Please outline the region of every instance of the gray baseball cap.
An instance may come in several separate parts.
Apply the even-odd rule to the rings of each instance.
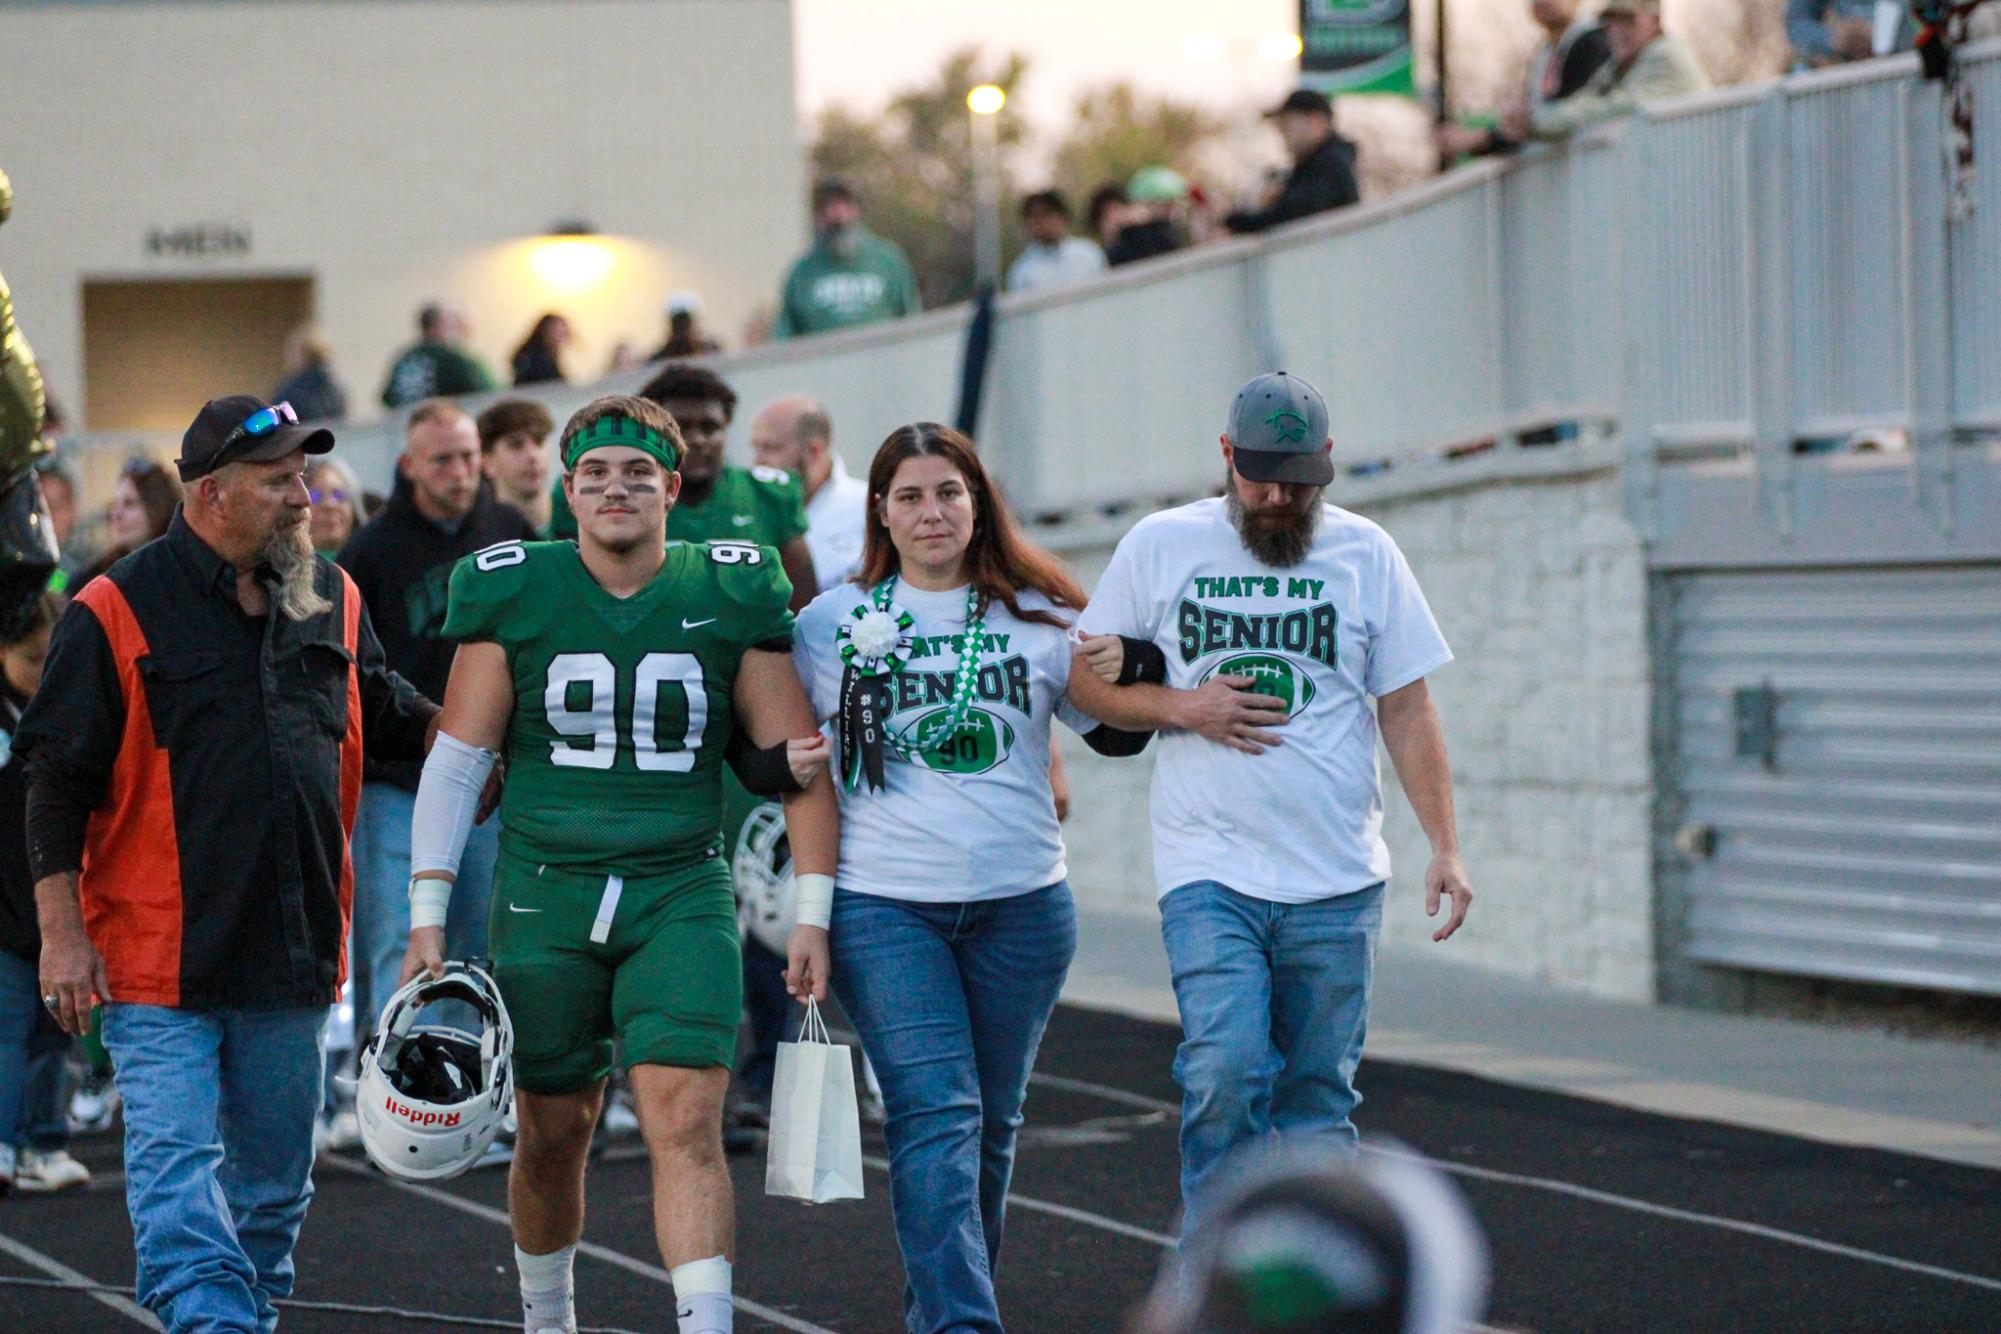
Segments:
[[[1257,376],[1241,387],[1231,407],[1227,433],[1234,447],[1234,471],[1254,482],[1326,486],[1335,474],[1330,454],[1324,447],[1329,439],[1329,415],[1322,395],[1306,381],[1281,370]]]

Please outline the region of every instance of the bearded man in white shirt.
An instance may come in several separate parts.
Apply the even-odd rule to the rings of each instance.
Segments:
[[[850,578],[859,566],[866,525],[867,483],[850,475],[831,444],[832,426],[828,412],[818,401],[800,394],[779,398],[764,408],[751,424],[751,445],[755,464],[787,471],[801,480],[808,526],[806,537],[821,593]]]
[[[1112,727],[1162,733],[1150,804],[1165,943],[1185,1034],[1174,1064],[1184,1095],[1181,1141],[1184,1238],[1199,1230],[1227,1159],[1246,1144],[1310,1137],[1346,1149],[1355,1143],[1353,1080],[1363,1042],[1388,863],[1376,750],[1378,730],[1433,850],[1425,878],[1428,913],[1452,905],[1434,940],[1448,939],[1464,920],[1473,893],[1459,854],[1444,733],[1424,679],[1452,658],[1401,551],[1377,524],[1321,500],[1333,472],[1327,406],[1311,384],[1281,371],[1252,379],[1236,396],[1221,450],[1229,471],[1224,496],[1148,516],[1123,538],[1077,626],[1084,639],[1071,675],[1073,702]],[[1127,652],[1120,636],[1156,644],[1169,659],[1166,685],[1116,684]]]

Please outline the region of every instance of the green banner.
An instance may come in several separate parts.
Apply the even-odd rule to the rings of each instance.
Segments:
[[[1409,0],[1300,0],[1301,66],[1302,82],[1331,95],[1369,93],[1416,97]]]

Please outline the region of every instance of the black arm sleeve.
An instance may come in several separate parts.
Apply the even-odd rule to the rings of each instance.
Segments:
[[[758,748],[745,731],[736,730],[726,748],[725,757],[731,768],[747,790],[758,796],[775,797],[804,790],[791,771],[787,756],[788,741],[782,740],[769,747]]]
[[[1120,635],[1123,647],[1119,686],[1138,683],[1161,684],[1166,681],[1167,663],[1164,651],[1153,641]],[[1083,735],[1083,740],[1096,753],[1115,758],[1131,757],[1142,752],[1153,734],[1149,731],[1127,731],[1102,724]]]
[[[41,687],[24,711],[13,744],[28,763],[28,846],[31,875],[36,879],[81,869],[89,813],[103,803],[122,743],[126,712],[115,656],[101,624],[88,604],[76,603],[65,612],[54,631]]]
[[[371,759],[417,761],[424,759],[426,732],[439,707],[419,693],[407,680],[388,668],[365,604],[360,609],[356,648],[356,664],[363,714],[363,740],[365,752]]]

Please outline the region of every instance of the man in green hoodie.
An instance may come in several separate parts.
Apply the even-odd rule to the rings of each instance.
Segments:
[[[918,313],[921,305],[914,273],[901,248],[871,232],[862,224],[859,200],[848,184],[834,177],[816,183],[813,198],[816,238],[814,247],[793,264],[785,281],[773,336],[784,338],[853,327]]]

